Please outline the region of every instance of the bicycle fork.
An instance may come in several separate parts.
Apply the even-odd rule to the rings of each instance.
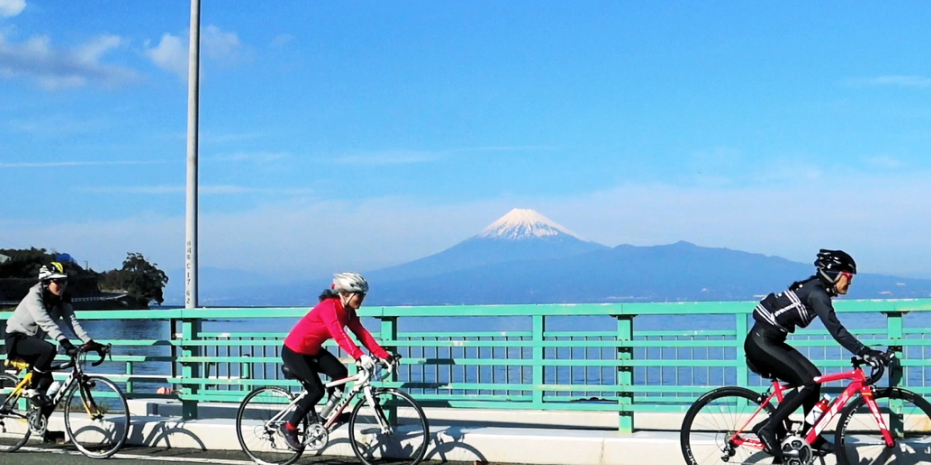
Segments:
[[[370,406],[372,413],[379,425],[382,434],[386,435],[390,433],[390,425],[388,421],[384,416],[384,412],[380,404],[378,404],[373,393],[372,389],[366,389],[364,394]]]
[[[864,389],[861,393],[865,400],[874,418],[880,428],[882,434],[887,448],[891,448],[895,446],[895,441],[881,414],[879,407],[874,399],[872,389]],[[895,414],[893,405],[890,405],[890,415],[893,419]]]

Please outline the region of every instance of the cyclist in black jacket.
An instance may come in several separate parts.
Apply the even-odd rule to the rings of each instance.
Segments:
[[[778,294],[768,294],[754,309],[753,316],[756,322],[745,342],[745,348],[748,364],[752,371],[771,374],[780,380],[797,387],[779,405],[770,419],[754,428],[760,439],[776,459],[773,463],[782,463],[783,456],[780,444],[785,431],[785,420],[802,405],[806,416],[820,398],[820,384],[813,382],[821,373],[810,360],[786,343],[788,334],[793,333],[796,327],[806,328],[815,317],[819,317],[834,339],[848,350],[869,361],[882,361],[883,352],[866,347],[839,322],[831,301],[832,297],[846,294],[857,270],[855,261],[844,251],[821,249],[815,262],[816,274],[807,279],[793,283],[788,290]],[[835,446],[820,436],[813,446],[821,453],[832,453]]]

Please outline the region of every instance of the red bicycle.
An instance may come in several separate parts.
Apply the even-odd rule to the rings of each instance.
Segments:
[[[788,433],[781,443],[786,465],[810,465],[818,455],[811,446],[822,432],[833,430],[837,461],[841,465],[889,464],[902,465],[931,463],[931,404],[916,393],[900,388],[874,388],[874,384],[881,379],[888,364],[895,361],[891,349],[886,352],[885,363],[870,364],[857,357],[851,359],[853,371],[817,377],[815,381],[822,384],[836,381],[851,380],[846,389],[829,404],[825,412],[811,425],[798,421],[789,421],[785,428]],[[714,463],[769,463],[770,455],[752,431],[755,426],[767,420],[775,410],[774,402],[783,400],[784,393],[794,387],[782,384],[769,373],[758,373],[772,380],[772,385],[763,395],[743,387],[732,386],[715,389],[701,396],[688,411],[682,424],[680,440],[683,456],[688,464],[699,465]],[[865,375],[862,366],[872,366],[870,377]]]

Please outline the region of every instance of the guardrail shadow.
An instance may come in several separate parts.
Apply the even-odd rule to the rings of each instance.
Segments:
[[[483,463],[489,462],[482,452],[473,446],[465,443],[465,431],[460,427],[451,426],[438,431],[431,433],[431,441],[434,447],[430,450],[429,446],[424,460],[439,460],[443,462],[447,462],[451,460],[473,460]],[[472,455],[470,457],[463,457],[464,453]],[[451,459],[447,455],[452,455]]]
[[[153,428],[147,434],[142,426],[151,418],[141,417],[136,419],[132,428],[127,442],[133,444],[142,444],[148,447],[161,447],[172,448],[176,447],[188,449],[198,449],[203,451],[207,450],[205,443],[196,435],[184,428],[184,423],[169,424],[162,421],[157,422]],[[181,440],[177,439],[184,436],[187,439]],[[181,443],[175,446],[172,441]]]

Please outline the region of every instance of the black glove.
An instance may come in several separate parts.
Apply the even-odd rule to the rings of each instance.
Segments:
[[[100,353],[104,349],[103,345],[93,340],[90,340],[84,344],[83,348],[88,351],[92,351]]]
[[[74,356],[79,350],[66,338],[59,340],[60,346],[64,349],[65,353],[69,356]]]
[[[867,363],[873,366],[878,366],[884,363],[887,358],[884,352],[874,349],[870,348],[866,348],[863,350],[861,350],[860,357],[864,359]]]

